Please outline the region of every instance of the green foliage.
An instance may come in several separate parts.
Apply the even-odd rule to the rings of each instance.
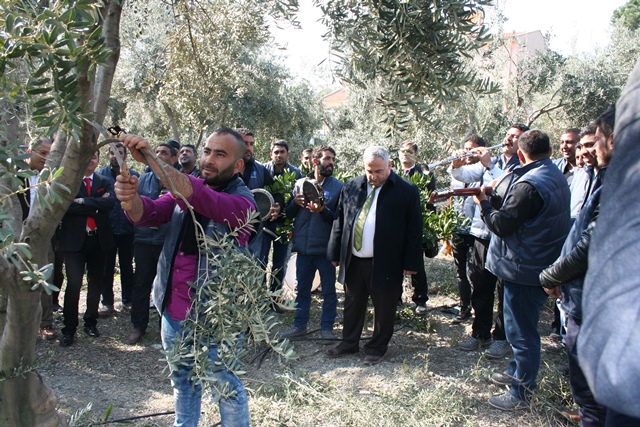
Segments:
[[[275,20],[292,19],[298,3],[288,0],[273,2],[247,1],[239,7],[239,2],[184,2],[169,6],[160,0],[151,0],[144,6],[133,2],[126,6],[123,26],[124,38],[121,64],[117,74],[112,103],[112,118],[132,131],[162,139],[174,136],[166,116],[171,112],[178,138],[196,144],[203,129],[205,134],[219,126],[248,127],[256,133],[258,149],[274,139],[286,138],[294,146],[306,144],[320,124],[320,103],[315,93],[305,83],[294,84],[288,72],[276,62],[274,53],[269,50],[269,16],[275,16]]]
[[[278,322],[271,309],[274,297],[278,299],[280,291],[272,293],[263,284],[264,271],[254,257],[238,247],[234,237],[246,231],[247,224],[255,221],[256,213],[245,224],[225,235],[214,238],[207,236],[203,237],[203,230],[199,229],[198,234],[202,238],[201,251],[207,254],[206,265],[198,267],[203,277],[197,277],[198,284],[191,284],[193,291],[191,312],[181,326],[183,333],[165,352],[170,368],[174,370],[187,364],[193,365],[190,377],[194,384],[202,385],[205,389],[211,386],[219,395],[228,396],[230,391],[228,384],[219,384],[211,374],[223,369],[228,369],[238,375],[243,374],[242,359],[246,352],[246,348],[264,342],[275,352],[284,358],[294,358],[294,352],[288,341],[277,342],[272,339],[273,331]],[[208,356],[209,346],[217,346],[221,364],[217,365],[211,363]]]
[[[430,207],[428,202],[431,194],[431,192],[427,187],[431,180],[429,175],[416,173],[409,177],[404,177],[417,186],[419,191],[422,210],[423,230],[423,243],[437,247],[439,240],[452,240],[456,231],[460,228],[464,227],[468,223],[468,219],[456,211],[452,205],[437,205],[435,212]]]
[[[467,67],[466,60],[491,39],[483,25],[478,25],[478,16],[483,14],[482,7],[490,3],[484,0],[463,0],[454,2],[443,0],[424,1],[412,0],[365,1],[355,2],[348,0],[330,0],[320,5],[325,15],[324,22],[331,29],[327,35],[332,40],[332,48],[342,63],[339,73],[346,82],[362,87],[368,86],[372,80],[380,81],[382,88],[375,101],[383,107],[385,123],[395,129],[406,131],[414,120],[426,120],[437,105],[456,99],[469,89],[478,92],[491,92],[497,88],[489,81],[478,77],[471,67]]]
[[[78,70],[85,70],[92,74],[96,65],[104,62],[112,52],[104,48],[104,40],[101,35],[99,9],[103,4],[97,0],[85,0],[81,2],[64,0],[54,3],[40,1],[29,3],[4,2],[0,6],[0,28],[5,28],[0,34],[0,84],[3,89],[3,99],[13,104],[29,100],[27,105],[31,119],[37,127],[44,129],[49,136],[61,129],[76,140],[80,140],[80,131],[84,119],[90,119],[91,115],[87,113],[86,104],[90,101],[80,96]]]
[[[281,214],[284,218],[283,222],[278,225],[276,229],[276,233],[281,243],[288,243],[292,237],[293,225],[295,218],[287,218],[284,210],[291,198],[294,187],[297,180],[295,171],[289,171],[285,170],[281,175],[274,176],[274,183],[264,188],[273,195],[283,195],[284,201],[284,206],[281,207]]]
[[[614,11],[612,21],[614,23],[620,23],[630,30],[634,31],[640,28],[640,0],[629,0],[627,3]]]

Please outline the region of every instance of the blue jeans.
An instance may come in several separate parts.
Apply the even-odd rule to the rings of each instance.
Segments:
[[[295,327],[306,327],[309,320],[309,315],[311,299],[311,290],[316,271],[320,273],[323,300],[321,322],[321,329],[324,331],[332,331],[336,316],[337,298],[335,287],[336,269],[326,257],[326,255],[305,255],[298,253],[296,263],[297,295],[296,300],[297,308],[294,323]]]
[[[510,390],[511,394],[526,402],[537,385],[536,380],[540,365],[540,355],[541,351],[540,338],[538,331],[538,324],[541,311],[547,296],[542,287],[517,284],[512,282],[504,281],[504,311],[505,329],[507,341],[512,345],[514,357],[507,369],[507,374],[514,377]]]
[[[197,427],[201,409],[202,390],[200,386],[195,387],[188,377],[191,367],[181,366],[178,371],[171,372],[171,382],[174,390],[175,412],[175,420],[174,427]],[[221,383],[229,383],[231,390],[235,392],[234,396],[220,398],[219,405],[222,426],[237,427],[249,426],[249,414],[247,393],[240,379],[228,370],[222,370],[212,374]],[[161,332],[163,348],[167,350],[181,331],[181,322],[172,318],[166,311],[162,318]],[[219,362],[217,346],[209,346],[209,357],[212,364]]]

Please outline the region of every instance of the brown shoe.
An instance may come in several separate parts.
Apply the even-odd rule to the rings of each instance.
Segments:
[[[366,355],[363,361],[363,364],[368,365],[375,365],[381,362],[382,356],[372,355]]]
[[[137,344],[143,337],[145,335],[145,331],[140,328],[134,328],[127,340],[127,344],[133,345]]]
[[[325,357],[331,359],[333,359],[341,357],[345,355],[350,354],[357,353],[357,351],[349,350],[344,349],[339,346],[337,346],[327,350],[325,353]]]
[[[118,312],[114,307],[113,305],[105,305],[103,309],[98,312],[100,318],[110,317]]]
[[[43,340],[52,340],[56,339],[57,335],[57,333],[54,327],[55,326],[49,325],[51,326],[46,326],[42,328],[41,328],[40,332]]]

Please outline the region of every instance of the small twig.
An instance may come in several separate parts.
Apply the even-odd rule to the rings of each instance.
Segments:
[[[154,417],[167,415],[171,415],[175,414],[175,411],[167,411],[165,412],[148,414],[137,416],[112,420],[110,420],[99,422],[93,422],[80,427],[89,427],[99,425],[103,425],[119,423],[131,421],[141,419]]]

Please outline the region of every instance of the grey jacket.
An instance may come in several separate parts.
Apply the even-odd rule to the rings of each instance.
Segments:
[[[585,279],[583,301],[583,318],[577,346],[579,362],[591,389],[598,402],[623,414],[640,418],[640,365],[638,358],[640,351],[640,277],[638,273],[640,246],[640,222],[638,218],[640,211],[640,197],[636,197],[640,186],[640,176],[637,172],[640,164],[640,63],[638,61],[621,97],[616,104],[615,148],[602,189],[600,212],[589,253],[589,268]]]

